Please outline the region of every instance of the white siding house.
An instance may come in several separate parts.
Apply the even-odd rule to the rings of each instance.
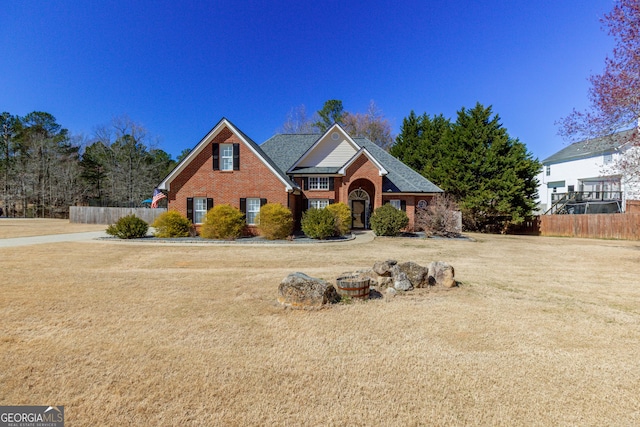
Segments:
[[[617,134],[613,136],[593,139],[577,142],[568,146],[542,161],[543,167],[538,177],[539,182],[538,193],[539,213],[552,212],[566,202],[583,204],[582,208],[569,213],[585,213],[584,209],[587,202],[591,203],[591,210],[587,207],[586,213],[593,212],[599,212],[597,205],[601,208],[600,212],[611,212],[612,207],[617,203],[620,210],[624,210],[627,200],[635,199],[637,195],[634,187],[616,170],[615,165],[626,152],[630,145],[631,138],[636,135],[637,129],[631,129]]]

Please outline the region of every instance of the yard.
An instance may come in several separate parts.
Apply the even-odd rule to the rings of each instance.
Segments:
[[[0,249],[0,405],[64,405],[67,425],[482,425],[640,425],[640,242],[484,235],[474,235],[475,241],[377,239],[370,243],[272,246],[140,244],[96,241],[39,245]],[[275,302],[278,283],[290,272],[300,271],[332,281],[342,272],[372,266],[375,261],[391,258],[425,265],[437,259],[454,264],[461,287],[447,291],[419,290],[392,298],[337,305],[313,312],[283,309]],[[38,224],[31,222],[23,233],[33,233]]]

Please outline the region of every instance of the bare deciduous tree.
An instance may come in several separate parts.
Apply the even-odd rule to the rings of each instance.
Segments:
[[[585,111],[578,111],[574,109],[572,113],[560,121],[560,134],[568,139],[577,140],[609,135],[635,124],[640,115],[640,2],[636,0],[617,0],[612,11],[600,20],[609,34],[615,38],[615,46],[611,55],[605,58],[605,67],[602,74],[592,75],[589,79],[591,86],[588,92],[590,107]]]
[[[458,206],[450,195],[441,195],[434,197],[427,207],[423,207],[416,209],[416,219],[415,221],[417,228],[424,230],[428,236],[434,235],[448,237],[455,237],[460,235],[462,231],[462,226],[461,213],[458,209]]]
[[[365,137],[387,151],[393,144],[393,138],[391,134],[391,126],[388,120],[384,116],[373,100],[371,100],[367,112],[363,114],[359,113],[353,114],[348,112],[344,113],[343,122],[343,126],[348,133],[352,136],[361,137]]]

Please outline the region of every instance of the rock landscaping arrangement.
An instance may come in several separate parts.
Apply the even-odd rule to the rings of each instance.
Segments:
[[[324,280],[312,277],[300,272],[290,274],[280,283],[278,291],[278,301],[285,306],[295,308],[318,308],[324,305],[339,302],[343,297],[354,298],[371,298],[369,287],[381,289],[386,289],[387,295],[392,296],[399,291],[410,291],[416,288],[438,287],[445,288],[451,288],[456,286],[454,267],[443,261],[432,262],[425,267],[413,262],[407,262],[399,263],[395,260],[387,260],[375,263],[371,269],[367,269],[344,273],[337,279],[335,287]]]

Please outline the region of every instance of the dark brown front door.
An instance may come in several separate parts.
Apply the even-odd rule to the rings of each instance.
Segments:
[[[352,200],[352,228],[357,228],[364,229],[366,224],[365,214],[365,200]]]

